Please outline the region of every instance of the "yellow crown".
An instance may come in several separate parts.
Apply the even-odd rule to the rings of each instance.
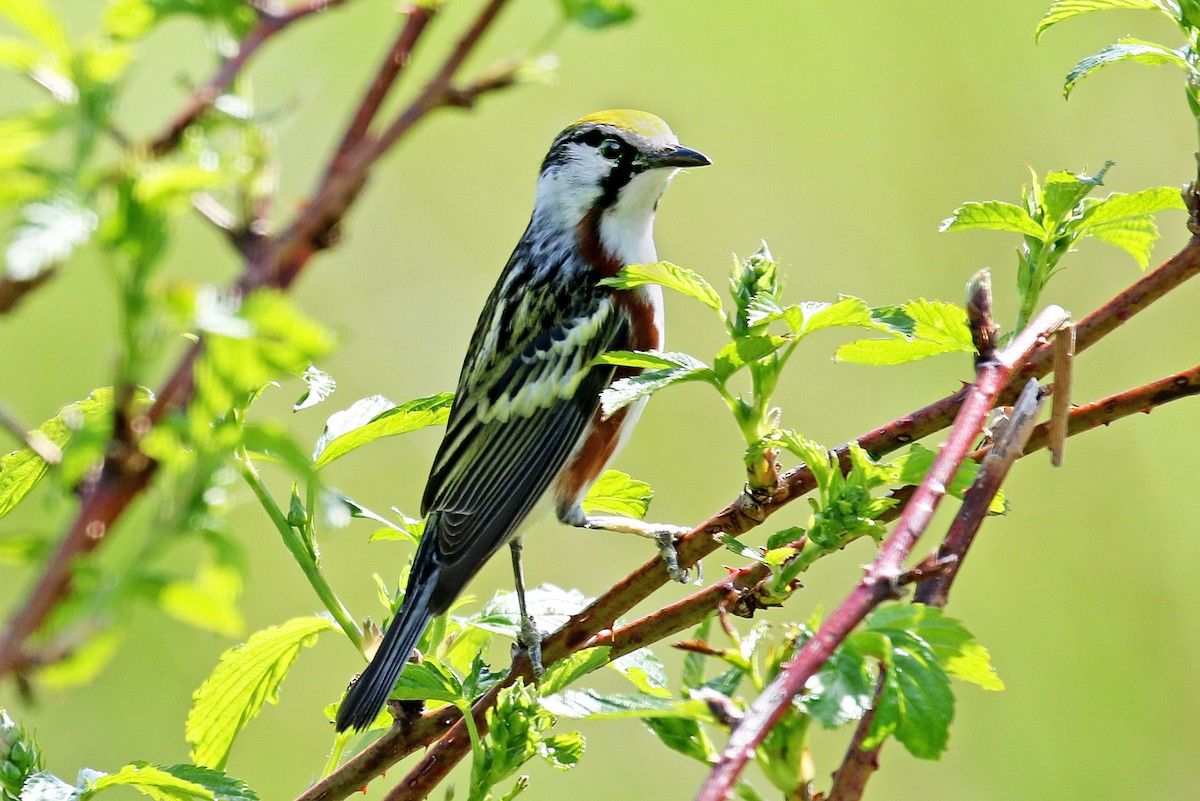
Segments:
[[[669,138],[673,135],[670,129],[664,121],[655,115],[640,110],[620,109],[610,109],[588,115],[578,120],[569,127],[573,128],[587,124],[607,124],[649,139]]]

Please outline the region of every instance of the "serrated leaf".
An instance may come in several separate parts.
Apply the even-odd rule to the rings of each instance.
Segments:
[[[293,406],[293,411],[297,412],[314,406],[320,403],[330,396],[336,389],[336,382],[331,376],[310,364],[301,377],[305,382],[307,389]]]
[[[661,261],[626,266],[615,276],[601,280],[598,284],[623,289],[627,289],[648,284],[658,284],[698,300],[718,313],[722,313],[720,298],[711,285],[695,272],[668,262]]]
[[[702,362],[685,353],[662,354],[670,357],[678,365],[670,368],[649,371],[638,375],[620,379],[601,392],[601,405],[604,416],[609,417],[621,409],[670,385],[680,382],[715,379],[715,372]]]
[[[987,201],[983,202],[967,202],[939,225],[939,232],[962,230],[981,229],[1007,231],[1030,236],[1040,239],[1046,235],[1046,231],[1025,209],[1010,203],[998,201]]]
[[[863,654],[849,642],[838,649],[807,682],[801,701],[806,712],[825,728],[835,728],[849,721],[861,718],[870,705],[875,688]]]
[[[835,353],[835,360],[874,365],[892,365],[949,352],[974,352],[965,312],[955,304],[918,300],[904,304],[902,308],[906,316],[913,321],[911,338],[901,337],[885,340],[874,339],[857,341],[841,346]]]
[[[915,635],[931,648],[941,666],[948,675],[977,685],[986,690],[1001,691],[1005,688],[992,666],[987,649],[976,641],[973,636],[960,621],[947,615],[939,608],[913,603],[888,605],[879,608],[868,617],[867,624],[868,629],[884,632],[900,631]]]
[[[1123,38],[1116,43],[1108,46],[1095,54],[1084,58],[1068,73],[1064,83],[1064,96],[1069,97],[1074,87],[1081,79],[1102,68],[1119,62],[1128,61],[1150,65],[1173,64],[1188,69],[1187,60],[1180,52],[1160,44],[1129,38]]]
[[[601,646],[581,650],[560,659],[548,666],[539,684],[539,692],[548,695],[561,691],[580,678],[607,663],[611,647]]]
[[[156,766],[145,763],[134,763],[125,766],[115,773],[103,775],[90,783],[92,790],[82,795],[89,798],[91,793],[115,786],[127,786],[158,801],[191,801],[195,799],[215,799],[213,792],[200,784],[181,778]]]
[[[192,764],[177,764],[168,766],[157,766],[162,770],[180,779],[197,784],[209,790],[216,801],[258,801],[258,796],[241,780],[219,771]]]
[[[526,594],[527,610],[536,619],[540,630],[553,631],[565,624],[570,617],[585,608],[592,600],[577,590],[565,590],[553,585],[547,584],[527,590]],[[520,624],[519,609],[516,592],[499,592],[477,613],[466,618],[462,622],[475,627],[515,639],[520,635]]]
[[[420,663],[406,663],[390,697],[401,700],[436,700],[453,703],[464,700],[462,684],[450,669],[432,657],[427,657]]]
[[[852,296],[842,296],[834,304],[808,302],[799,304],[799,308],[803,313],[803,322],[801,327],[792,329],[803,335],[807,335],[819,330],[835,327],[860,327],[879,328],[879,324],[872,315],[872,311],[862,299]]]
[[[1077,230],[1086,231],[1090,226],[1134,219],[1140,219],[1168,209],[1186,210],[1180,190],[1176,187],[1165,186],[1149,188],[1135,193],[1115,193],[1089,206],[1078,225]]]
[[[936,452],[919,443],[914,443],[906,453],[893,460],[892,464],[899,469],[894,481],[901,484],[918,485],[924,480],[936,457]],[[966,459],[957,471],[946,489],[948,494],[961,500],[977,476],[980,468],[979,463]],[[998,491],[987,511],[993,514],[1003,514],[1006,509],[1005,495]]]
[[[641,648],[612,661],[609,665],[634,685],[640,692],[661,697],[670,697],[665,666],[648,648]]]
[[[643,723],[665,746],[677,752],[702,762],[708,763],[712,755],[706,747],[706,738],[698,721],[690,718],[680,718],[662,717],[660,718],[644,718]]]
[[[1170,6],[1160,0],[1055,0],[1037,26],[1035,33],[1035,41],[1050,27],[1069,18],[1094,11],[1127,9],[1140,10],[1155,10],[1164,14],[1176,22],[1180,21]]]
[[[1092,226],[1088,230],[1086,235],[1119,247],[1133,257],[1143,271],[1148,267],[1153,246],[1159,235],[1156,224],[1150,220],[1126,220]]]
[[[870,747],[882,731],[889,731],[914,756],[924,759],[938,759],[945,750],[949,736],[949,726],[954,716],[954,699],[945,675],[926,653],[898,645],[893,648],[885,676],[884,689],[875,713],[870,735],[864,743],[864,747]]]
[[[69,195],[60,193],[26,205],[22,210],[23,222],[15,231],[5,250],[5,275],[14,280],[30,280],[64,262],[75,249],[89,240],[98,223],[98,218],[94,212]]]
[[[752,335],[738,338],[724,346],[718,353],[714,360],[713,370],[718,380],[725,381],[732,374],[746,365],[770,355],[791,340],[786,337],[770,335]]]
[[[1097,188],[1103,185],[1103,179],[1109,169],[1115,164],[1108,160],[1094,175],[1064,171],[1056,171],[1048,173],[1045,179],[1038,199],[1043,221],[1049,226],[1057,226],[1059,222],[1071,216],[1084,198]]]
[[[588,490],[582,501],[583,509],[590,515],[612,515],[642,520],[645,516],[654,493],[648,483],[634,479],[620,471],[610,469],[605,471],[592,485]]]
[[[680,366],[680,362],[673,358],[676,354],[664,353],[653,351],[612,351],[599,355],[593,363],[647,369],[660,369],[671,368]]]
[[[541,705],[553,714],[578,719],[603,720],[603,719],[677,717],[708,721],[712,721],[712,716],[706,704],[698,700],[680,700],[639,693],[633,694],[604,694],[591,689],[581,691],[569,690],[542,698]]]
[[[311,646],[320,632],[335,627],[327,617],[296,617],[282,625],[255,632],[246,642],[223,653],[214,671],[193,695],[193,705],[188,716],[185,735],[192,748],[192,758],[195,763],[208,768],[222,769],[234,740],[243,727],[258,714],[265,702],[277,703],[279,687],[302,647]]]
[[[334,414],[327,421],[325,430],[314,449],[314,465],[318,469],[362,446],[381,438],[393,436],[436,425],[443,425],[448,418],[453,399],[453,393],[440,393],[433,396],[413,400],[398,406],[377,395],[358,401],[348,409]]]

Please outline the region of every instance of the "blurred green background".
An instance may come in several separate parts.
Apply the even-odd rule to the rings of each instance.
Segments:
[[[291,417],[298,382],[272,394],[262,408],[313,440],[328,413],[374,392],[399,401],[452,388],[478,309],[527,220],[537,165],[556,131],[584,113],[617,105],[663,115],[685,143],[712,156],[716,166],[679,177],[659,210],[659,253],[722,286],[732,253],[749,254],[765,238],[787,272],[790,300],[829,300],[844,292],[878,305],[919,297],[958,301],[972,271],[992,266],[1000,320],[1013,321],[1014,236],[994,233],[937,234],[938,223],[966,199],[1017,199],[1029,169],[1096,169],[1112,158],[1108,189],[1126,191],[1192,179],[1195,141],[1177,70],[1122,65],[1088,80],[1064,103],[1061,78],[1077,60],[1126,33],[1174,44],[1177,34],[1159,15],[1138,12],[1092,15],[1053,29],[1037,47],[1032,32],[1047,2],[733,3],[644,0],[633,24],[597,34],[568,29],[555,48],[562,62],[555,82],[488,97],[474,113],[444,112],[427,121],[382,165],[348,221],[341,246],[312,263],[296,290],[300,306],[338,332],[342,347],[323,367],[338,379],[338,391],[325,406]],[[1196,403],[1185,401],[1070,441],[1063,470],[1040,454],[1018,465],[1007,487],[1012,513],[987,523],[949,606],[990,649],[1008,692],[990,695],[963,685],[949,751],[939,763],[917,761],[892,743],[868,792],[872,798],[987,799],[1195,798],[1200,697],[1190,676],[1200,656],[1200,540],[1191,501],[1200,465]],[[165,763],[187,760],[182,724],[193,692],[231,642],[143,610],[110,667],[88,687],[22,702],[11,683],[0,687],[0,703],[37,731],[52,770],[67,778],[84,766],[112,770],[134,758]],[[265,49],[249,70],[258,106],[280,111],[281,220],[301,202],[397,25],[392,0],[359,0],[295,28]],[[0,400],[25,421],[38,422],[111,379],[115,324],[113,293],[103,264],[87,251],[0,325]],[[742,488],[740,437],[713,392],[687,384],[656,396],[618,466],[656,487],[653,519],[698,523]],[[836,334],[812,339],[779,393],[786,423],[831,446],[956,389],[972,375],[967,360],[949,356],[896,369],[832,364]],[[362,663],[337,635],[328,635],[293,668],[281,695],[241,736],[227,768],[269,800],[293,797],[318,773],[332,737],[321,712]],[[589,752],[575,771],[560,775],[535,760],[527,799],[692,798],[704,774],[630,721],[584,726]],[[1194,365],[1200,333],[1200,285],[1186,286],[1078,360],[1075,401],[1084,402]],[[155,133],[213,67],[200,28],[178,21],[147,40],[122,116],[134,135]],[[567,529],[546,518],[529,525],[526,552],[529,579],[597,593],[650,556],[644,542]],[[245,606],[249,631],[317,610],[317,603],[262,512],[244,495],[234,521],[252,552]],[[426,431],[382,442],[335,465],[333,483],[370,506],[415,511],[439,432]],[[371,571],[393,583],[406,555],[400,545],[365,542],[371,527],[353,526],[325,534],[322,551],[330,578],[356,615],[378,614]],[[1138,276],[1134,262],[1112,247],[1088,242],[1044,298],[1082,315]],[[872,554],[862,542],[817,567],[794,602],[765,619],[801,619],[840,600]],[[197,219],[184,218],[169,271],[223,284],[240,268],[223,241]],[[518,0],[503,16],[472,65],[481,67],[537,39],[557,14],[552,0]],[[723,335],[703,306],[668,295],[669,346],[709,358]],[[478,5],[456,0],[419,51],[410,91]],[[0,526],[4,532],[60,529],[71,510],[34,499]],[[815,738],[820,790],[839,761],[849,730]],[[0,609],[12,609],[34,575],[0,565]],[[495,559],[471,587],[482,598],[511,585],[507,559]],[[56,1],[75,33],[86,32],[101,5],[89,0]],[[1174,252],[1186,238],[1182,213],[1168,212],[1154,263]],[[757,544],[777,528],[805,523],[808,505],[799,501],[748,539]],[[34,91],[11,80],[0,84],[0,108],[18,108]],[[735,557],[720,553],[707,561],[710,578]],[[661,605],[688,591],[669,586],[650,600]]]

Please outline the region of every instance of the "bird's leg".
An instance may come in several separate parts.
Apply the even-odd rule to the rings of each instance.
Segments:
[[[590,515],[584,512],[581,505],[577,505],[559,514],[560,521],[566,524],[591,530],[601,530],[633,534],[655,540],[672,580],[684,584],[691,582],[691,572],[680,568],[678,556],[674,543],[676,539],[690,533],[691,529],[687,527],[645,522],[631,517],[608,515]]]
[[[521,624],[518,644],[527,650],[534,674],[540,676],[544,671],[541,659],[541,634],[537,628],[533,619],[528,613],[526,603],[523,570],[521,561],[522,539],[519,535],[509,541]]]

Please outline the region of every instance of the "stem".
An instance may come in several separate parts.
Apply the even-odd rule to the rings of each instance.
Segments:
[[[929,522],[946,489],[982,427],[986,417],[1018,365],[1031,355],[1042,337],[1058,328],[1067,318],[1065,312],[1053,306],[1044,311],[1033,324],[1020,332],[1009,347],[997,355],[997,361],[982,364],[946,441],[896,526],[859,584],[767,688],[749,707],[743,721],[731,734],[730,740],[697,797],[698,801],[724,801],[749,758],[814,673],[867,614],[885,600],[896,597],[904,561]]]
[[[348,611],[338,598],[313,559],[301,536],[289,523],[285,514],[279,507],[262,481],[247,452],[242,447],[237,458],[240,473],[251,488],[281,536],[286,547],[302,570],[320,600],[360,653],[364,650],[362,633]]]

